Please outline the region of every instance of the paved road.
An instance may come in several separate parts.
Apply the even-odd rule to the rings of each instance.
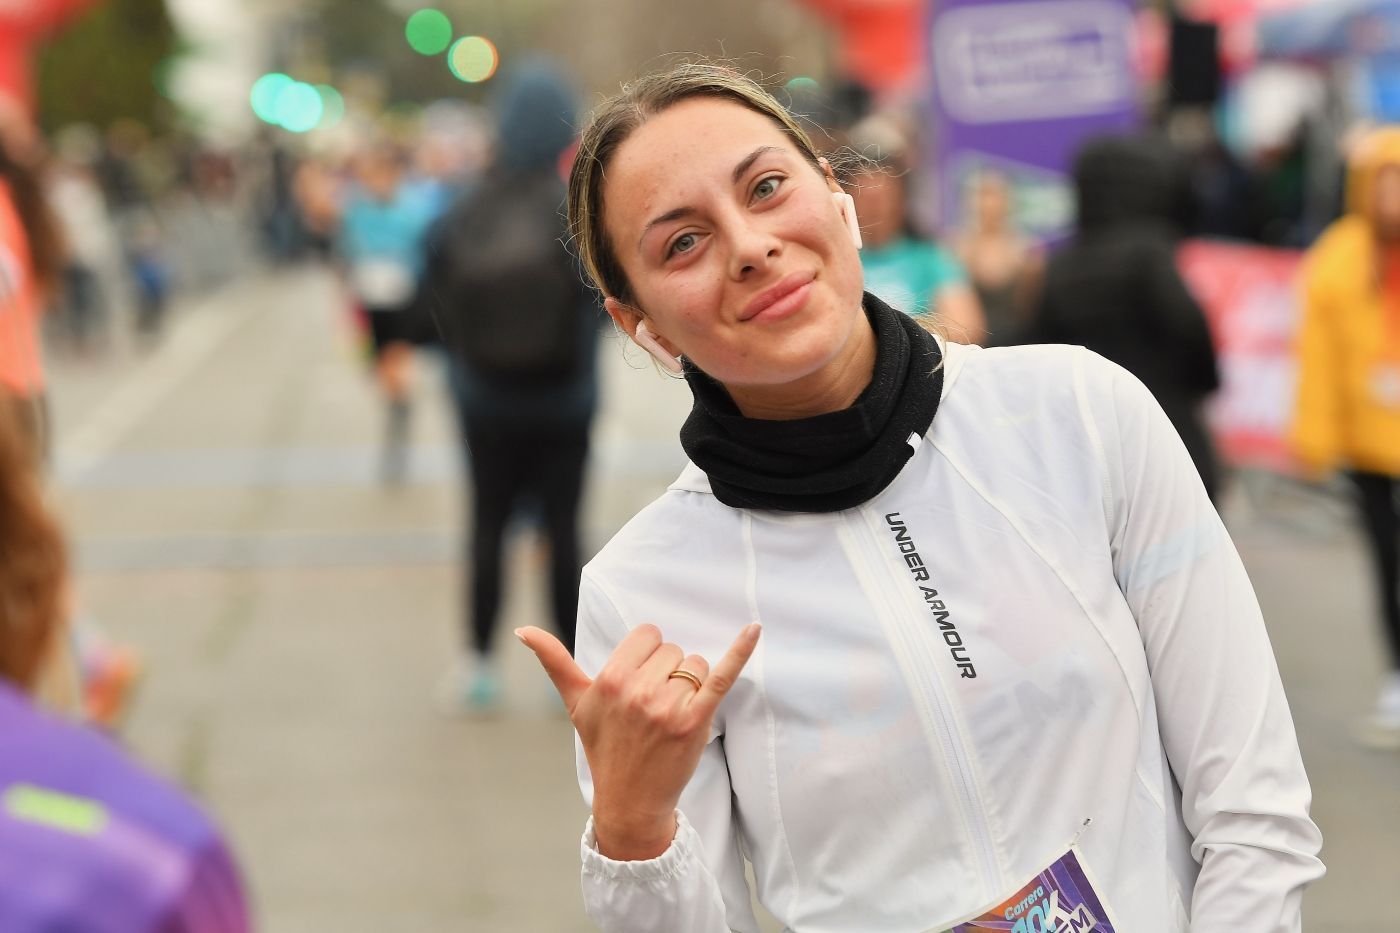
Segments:
[[[568,933],[590,929],[579,908],[576,846],[585,812],[573,781],[570,733],[532,659],[509,639],[509,628],[544,616],[538,550],[527,537],[515,543],[501,649],[507,660],[507,711],[495,720],[441,717],[433,706],[433,689],[454,650],[459,598],[460,460],[437,371],[423,368],[409,484],[383,489],[374,478],[381,413],[328,278],[304,269],[254,277],[181,309],[165,341],[146,354],[123,348],[101,363],[56,359],[52,368],[59,435],[56,487],[77,548],[83,609],[142,652],[150,671],[126,731],[134,751],[202,796],[228,829],[250,876],[263,929],[276,933],[435,933],[454,930]],[[1307,897],[1308,930],[1332,933],[1400,928],[1386,904],[1400,864],[1400,756],[1363,753],[1347,738],[1349,719],[1369,702],[1379,664],[1361,555],[1351,530],[1313,502],[1279,488],[1227,511],[1265,605],[1314,783],[1331,873]],[[605,399],[587,502],[585,533],[595,547],[669,482],[684,461],[674,437],[689,395],[609,343],[604,346]]]

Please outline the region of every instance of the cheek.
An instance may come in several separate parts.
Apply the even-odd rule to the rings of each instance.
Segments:
[[[715,320],[723,297],[724,277],[715,270],[712,249],[700,260],[670,274],[657,276],[642,284],[635,285],[638,300],[643,310],[654,319],[656,327],[661,333],[685,345],[713,332]]]

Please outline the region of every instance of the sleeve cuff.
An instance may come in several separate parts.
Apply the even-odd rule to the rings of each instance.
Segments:
[[[686,872],[696,855],[699,840],[695,831],[681,811],[676,810],[677,828],[670,847],[660,855],[650,860],[618,861],[602,855],[597,848],[593,817],[589,817],[581,841],[582,873],[611,881],[625,881],[646,882],[670,879]]]

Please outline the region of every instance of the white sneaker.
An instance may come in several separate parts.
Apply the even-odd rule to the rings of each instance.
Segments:
[[[1355,731],[1357,740],[1366,747],[1379,750],[1400,750],[1400,671],[1390,672],[1382,686],[1375,710],[1358,724]]]

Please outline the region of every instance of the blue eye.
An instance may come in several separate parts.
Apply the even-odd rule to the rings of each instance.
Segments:
[[[770,176],[761,180],[754,188],[754,196],[760,200],[772,197],[777,191],[781,184],[782,180],[780,176]]]
[[[690,251],[698,240],[695,234],[688,233],[681,236],[673,241],[668,251],[668,256],[677,253],[684,253]]]

